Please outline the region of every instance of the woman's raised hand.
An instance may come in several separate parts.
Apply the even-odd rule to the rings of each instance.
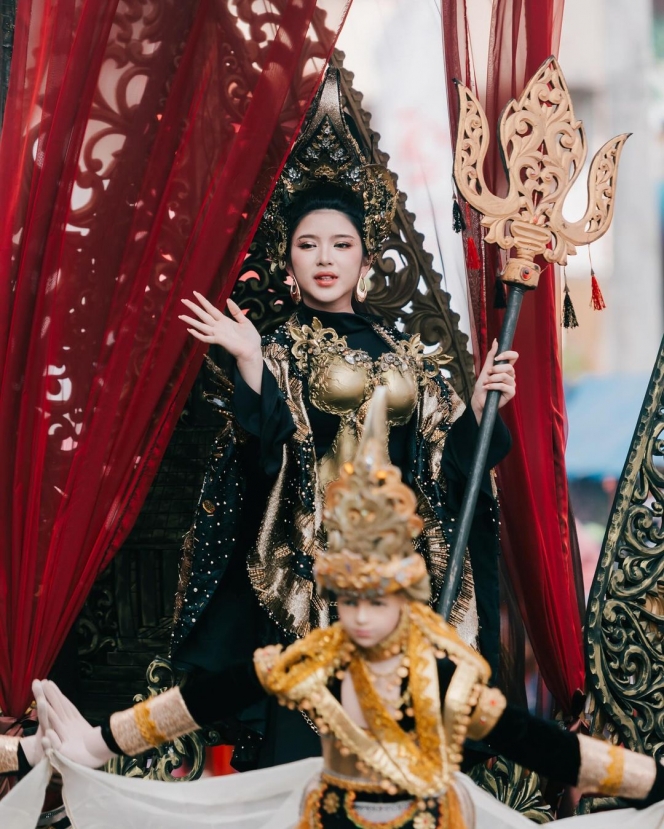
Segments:
[[[190,326],[187,331],[200,341],[221,346],[235,358],[239,365],[262,359],[260,334],[252,323],[243,313],[236,303],[228,298],[227,305],[231,317],[226,316],[198,292],[194,291],[196,302],[186,299],[180,300],[195,316],[180,315],[179,318]]]
[[[101,729],[88,723],[78,710],[53,682],[48,680],[35,681],[32,686],[37,706],[40,725],[50,746],[69,759],[87,767],[94,768],[101,766],[116,755],[108,748],[101,734]]]
[[[486,401],[487,393],[493,390],[499,391],[501,395],[499,403],[499,407],[503,406],[516,395],[516,384],[514,364],[517,360],[519,355],[516,351],[509,350],[497,355],[498,343],[495,339],[488,354],[475,386],[471,400],[471,407],[479,424]]]

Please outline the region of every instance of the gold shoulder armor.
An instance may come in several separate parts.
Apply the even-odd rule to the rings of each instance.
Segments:
[[[481,655],[462,640],[451,626],[443,620],[441,616],[426,605],[418,602],[413,602],[411,608],[411,617],[434,647],[453,660],[457,664],[465,663],[474,668],[481,683],[485,684],[489,681],[491,673],[489,665]]]
[[[337,624],[324,629],[315,629],[302,639],[297,641],[282,651],[280,646],[272,646],[258,650],[254,655],[255,669],[260,682],[266,690],[284,700],[294,702],[299,700],[304,683],[318,673],[322,681],[326,682],[330,675],[349,659],[348,644],[342,628]]]

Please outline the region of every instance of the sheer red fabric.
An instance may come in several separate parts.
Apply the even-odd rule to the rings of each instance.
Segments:
[[[559,293],[553,268],[547,268],[536,291],[525,298],[513,347],[519,351],[517,399],[501,411],[514,439],[512,451],[498,470],[503,518],[502,545],[510,577],[543,679],[563,709],[570,712],[575,691],[583,688],[584,668],[578,598],[576,593],[568,517],[568,492],[564,458],[566,423],[558,340],[559,314],[557,299]],[[485,108],[490,125],[494,126],[508,100],[519,95],[542,61],[558,51],[564,0],[493,0]],[[493,307],[494,283],[497,266],[496,252],[486,249],[483,269],[471,276],[471,295],[480,356],[500,330],[503,312]],[[464,0],[444,0],[443,25],[448,83],[456,77],[468,84],[472,69],[458,59],[467,50],[468,32]],[[484,173],[493,192],[503,193],[506,185],[496,143]],[[451,118],[455,140],[458,101],[450,90]],[[481,238],[478,224],[471,226],[479,247]]]
[[[31,697],[30,679],[46,675],[98,572],[108,563],[132,527],[205,351],[189,337],[178,318],[181,298],[196,289],[220,303],[231,289],[272,186],[316,88],[351,0],[276,0],[263,4],[241,0],[46,0],[20,0],[9,91],[0,145],[0,187],[4,206],[0,222],[0,457],[0,706],[5,714],[20,717]]]

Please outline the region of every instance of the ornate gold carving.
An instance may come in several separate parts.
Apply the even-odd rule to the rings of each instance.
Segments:
[[[361,594],[366,597],[377,596],[397,592],[421,580],[427,576],[426,564],[419,552],[405,558],[398,556],[387,561],[376,556],[365,558],[349,552],[337,554],[325,554],[320,556],[316,566],[316,579],[320,587],[341,594]]]
[[[363,240],[370,256],[377,255],[389,233],[396,209],[396,187],[389,171],[383,166],[370,163],[352,135],[343,112],[339,84],[338,70],[331,65],[309,113],[307,121],[290,154],[264,213],[261,227],[270,260],[283,270],[286,264],[288,233],[287,210],[299,194],[320,182],[329,182],[356,193],[364,206],[364,227]]]
[[[484,178],[483,167],[489,144],[490,131],[486,116],[478,100],[466,86],[459,84],[460,112],[454,167],[455,180],[463,197],[483,215],[481,222],[488,231],[484,241],[495,243],[505,250],[516,249],[516,256],[508,261],[502,280],[533,288],[537,286],[540,270],[533,259],[540,254],[548,262],[566,264],[568,255],[576,254],[576,246],[593,242],[605,233],[612,221],[618,163],[623,145],[629,136],[625,133],[610,140],[597,153],[591,165],[588,184],[588,205],[584,216],[576,222],[565,221],[562,213],[566,197],[582,170],[587,153],[586,135],[581,122],[575,118],[571,98],[562,72],[555,58],[550,57],[543,63],[518,100],[511,100],[502,113],[499,124],[499,139],[508,181],[508,193],[504,198],[491,193]]]
[[[664,698],[662,692],[664,685],[664,617],[661,600],[664,577],[664,462],[664,345],[663,341],[645,397],[628,456],[618,487],[606,535],[589,597],[585,633],[590,686],[596,705],[591,720],[592,733],[611,736],[634,750],[659,757],[664,753]]]
[[[393,592],[408,587],[426,576],[426,566],[420,555],[414,552],[412,542],[421,532],[424,523],[417,513],[417,500],[413,491],[401,482],[401,471],[389,463],[387,448],[386,388],[381,386],[374,392],[366,419],[364,434],[354,461],[346,463],[340,468],[340,477],[328,485],[325,496],[324,518],[328,539],[327,549],[319,554],[315,567],[315,576],[322,586],[333,591],[359,593],[369,596]]]

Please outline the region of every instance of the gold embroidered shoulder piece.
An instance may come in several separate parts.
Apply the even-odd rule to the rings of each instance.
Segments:
[[[338,623],[327,629],[314,631],[285,650],[272,647],[255,652],[255,664],[258,677],[268,692],[276,695],[282,703],[309,712],[323,735],[329,733],[380,781],[382,787],[406,792],[417,797],[436,796],[447,789],[452,775],[460,766],[463,746],[471,719],[471,714],[490,675],[490,670],[485,660],[463,642],[449,625],[427,607],[417,602],[410,602],[410,623],[406,653],[410,665],[409,686],[415,724],[414,733],[404,732],[374,689],[361,654]],[[332,676],[346,667],[350,671],[356,693],[369,727],[365,731],[352,720],[327,687]],[[456,663],[456,669],[443,703],[440,698],[437,659],[447,655]]]

